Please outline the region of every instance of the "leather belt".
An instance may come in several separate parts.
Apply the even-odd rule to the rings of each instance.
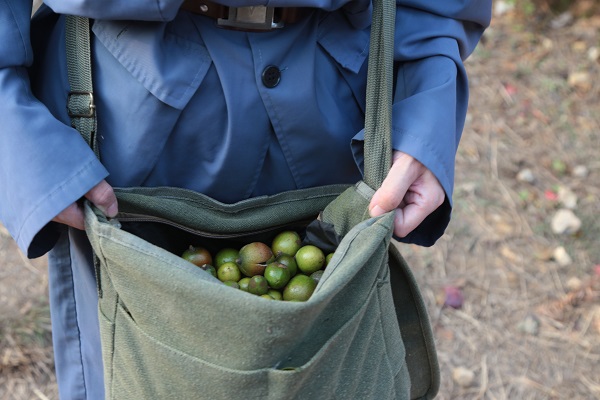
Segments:
[[[248,31],[269,31],[281,28],[288,24],[294,23],[305,17],[315,9],[311,8],[287,7],[282,8],[278,7],[255,6],[239,7],[230,7],[206,0],[185,0],[180,8],[195,14],[202,15],[215,19],[218,26],[229,29]]]

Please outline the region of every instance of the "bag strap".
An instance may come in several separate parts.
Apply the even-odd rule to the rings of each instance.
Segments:
[[[395,15],[396,5],[395,0],[374,0],[369,52],[364,137],[364,180],[371,188],[378,189],[391,166],[391,136],[394,36]],[[68,76],[71,89],[68,100],[68,108],[73,127],[77,129],[99,157],[96,135],[96,115],[93,94],[90,42],[90,27],[88,18],[68,15],[66,19],[66,41]]]
[[[72,126],[79,131],[88,144],[99,158],[98,144],[96,139],[97,125],[96,112],[93,94],[90,42],[90,26],[88,18],[69,15],[66,18],[66,47],[68,76],[70,87],[67,103],[68,111]]]
[[[365,127],[364,132],[364,182],[374,189],[379,189],[391,166],[392,149],[391,142],[392,120],[392,102],[394,41],[396,6],[395,0],[374,0],[370,41],[366,95]]]

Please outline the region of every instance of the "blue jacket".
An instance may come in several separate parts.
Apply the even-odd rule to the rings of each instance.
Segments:
[[[352,138],[360,141],[371,2],[364,0],[283,0],[267,2],[274,6],[290,4],[337,10],[290,27],[294,34],[268,33],[244,34],[215,28],[200,17],[178,11],[181,0],[135,1],[52,0],[45,2],[57,12],[95,17],[94,40],[97,68],[94,78],[96,93],[100,96],[98,107],[103,163],[98,162],[69,124],[64,106],[68,90],[59,31],[54,31],[48,55],[37,55],[46,72],[37,71],[36,99],[30,90],[26,68],[34,61],[29,39],[30,7],[21,0],[0,0],[0,37],[4,38],[0,53],[0,218],[23,251],[31,257],[42,255],[53,246],[57,234],[49,220],[105,177],[115,186],[168,185],[189,187],[230,203],[254,195],[335,182],[353,182],[361,178],[348,149]],[[468,87],[462,60],[471,53],[490,18],[490,0],[438,1],[398,0],[396,54],[398,68],[394,107],[394,148],[412,154],[436,174],[451,201],[454,173],[454,158],[467,109]],[[450,215],[450,200],[405,241],[430,245],[442,234]],[[253,85],[269,62],[284,68],[281,84],[275,90]],[[171,135],[173,128],[184,120],[199,130],[186,129],[185,137]],[[247,107],[255,101],[265,105],[260,112]],[[223,1],[231,5],[250,4],[250,1]],[[356,162],[361,163],[360,146],[355,146]],[[318,49],[301,44],[312,41],[318,42]],[[326,82],[337,82],[332,93]],[[273,154],[272,160],[263,161],[266,154]],[[248,36],[250,45],[240,38]],[[279,143],[271,141],[273,132]],[[230,46],[226,53],[221,46]]]
[[[89,243],[82,231],[60,229],[51,219],[104,178],[115,186],[177,186],[196,190],[225,202],[292,189],[334,183],[354,183],[361,178],[361,149],[371,6],[369,0],[277,0],[266,2],[270,6],[314,6],[312,16],[270,33],[252,33],[219,29],[209,18],[178,10],[182,0],[45,0],[56,13],[77,14],[94,18],[92,43],[94,91],[96,101],[101,163],[70,123],[66,108],[69,87],[66,74],[63,18],[46,27],[42,18],[35,24],[36,53],[34,58],[30,37],[31,4],[23,0],[0,0],[0,219],[29,258],[49,252],[49,287],[56,371],[61,399],[104,399],[95,279]],[[396,47],[396,78],[393,115],[393,147],[416,157],[436,175],[446,192],[448,201],[407,237],[406,241],[429,246],[443,233],[450,216],[455,154],[463,127],[468,101],[467,79],[462,61],[472,52],[490,18],[491,0],[397,0]],[[279,84],[270,88],[262,82],[262,73],[270,65],[282,74]],[[222,1],[232,6],[253,4],[247,0]]]

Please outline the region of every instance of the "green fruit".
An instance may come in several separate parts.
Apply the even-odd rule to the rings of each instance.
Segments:
[[[324,271],[325,270],[318,270],[310,275],[310,277],[316,281],[318,283],[319,283],[323,275]]]
[[[283,300],[288,301],[304,301],[308,300],[314,291],[317,285],[316,281],[309,276],[300,274],[293,277],[285,288],[283,292]]]
[[[222,265],[227,262],[236,262],[239,255],[239,250],[232,248],[223,248],[216,253],[214,259],[214,264],[217,269]]]
[[[284,287],[288,283],[291,278],[291,274],[287,266],[284,264],[275,261],[268,264],[264,272],[264,276],[269,286],[274,289],[280,289]]]
[[[201,266],[205,264],[212,264],[213,263],[211,254],[208,250],[202,247],[197,247],[190,245],[189,248],[184,251],[181,257],[186,260],[194,264],[194,265]]]
[[[218,266],[217,273],[217,278],[223,282],[228,281],[233,281],[237,283],[242,277],[240,270],[238,266],[235,262],[226,262],[219,267]]]
[[[217,277],[217,272],[214,266],[213,266],[209,264],[205,264],[199,267],[201,268],[201,269],[209,273],[215,277],[216,279]]]
[[[277,235],[273,240],[271,246],[273,254],[277,256],[283,254],[294,256],[298,250],[301,246],[302,241],[298,233],[294,231],[283,231]]]
[[[305,245],[298,250],[295,257],[297,265],[299,270],[305,274],[309,275],[323,268],[325,264],[325,256],[322,250],[317,247],[313,245]]]
[[[256,275],[251,277],[250,281],[248,283],[248,292],[257,295],[262,295],[267,294],[269,289],[268,284],[264,276],[260,275]]]
[[[294,257],[286,254],[283,254],[276,257],[275,261],[285,265],[287,266],[290,272],[290,276],[292,277],[297,274],[298,267],[296,261]]]
[[[223,283],[227,286],[237,289],[239,289],[240,288],[238,282],[232,281],[224,281]]]
[[[267,293],[267,295],[271,296],[274,300],[283,300],[282,293],[279,291],[274,289],[270,289]]]
[[[242,247],[239,252],[239,257],[237,261],[241,272],[245,275],[251,277],[257,275],[262,275],[268,263],[274,260],[274,256],[269,246],[261,242],[252,242]]]
[[[238,281],[239,288],[244,291],[248,292],[248,285],[251,278],[249,277],[244,277]]]
[[[274,300],[274,298],[268,294],[262,294],[264,295],[260,295],[260,297],[268,300]]]
[[[335,253],[331,253],[327,254],[327,255],[325,259],[325,266],[327,266],[330,262],[334,254]]]

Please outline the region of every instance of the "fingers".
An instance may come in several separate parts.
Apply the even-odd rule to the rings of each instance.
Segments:
[[[78,203],[73,203],[56,216],[53,221],[81,230],[85,230],[84,221],[84,215],[83,211],[81,207]]]
[[[105,180],[104,180],[94,187],[87,193],[86,192],[85,198],[87,199],[102,211],[106,216],[111,218],[116,216],[118,212],[118,208],[117,199],[112,186],[108,184]]]
[[[85,197],[97,207],[108,217],[116,217],[118,210],[117,200],[113,188],[104,180],[92,188],[89,192],[85,194]],[[84,218],[84,213],[80,202],[76,202],[70,205],[55,217],[52,221],[64,224],[77,229],[83,230],[85,229]]]
[[[426,169],[422,164],[412,157],[404,153],[396,152],[395,153],[391,169],[379,188],[373,196],[369,206],[369,210],[372,217],[378,216],[393,210],[400,206],[409,188],[418,176],[423,173]]]
[[[422,164],[411,156],[396,151],[391,169],[381,186],[373,196],[369,208],[371,216],[375,217],[390,211],[395,210],[394,234],[399,237],[404,237],[421,224],[425,218],[439,207],[445,199],[445,192],[436,177]]]
[[[417,183],[420,186],[414,191],[409,191],[405,197],[405,205],[396,209],[395,213],[394,232],[396,236],[401,238],[406,236],[415,229],[433,212],[442,204],[445,198],[445,193],[437,180],[431,172],[427,171],[422,181]]]

